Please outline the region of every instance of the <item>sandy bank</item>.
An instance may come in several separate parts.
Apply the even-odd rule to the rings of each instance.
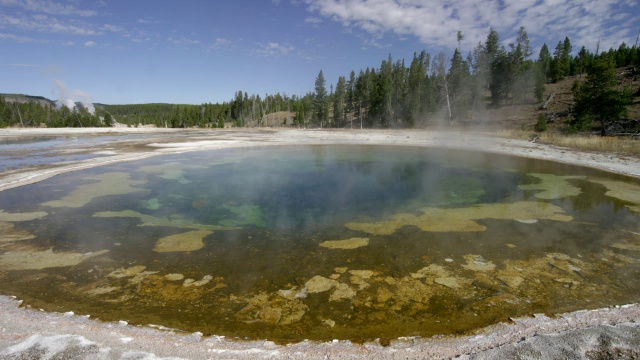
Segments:
[[[498,324],[482,330],[471,336],[430,338],[404,338],[393,340],[385,347],[376,342],[359,345],[337,340],[325,343],[305,341],[287,346],[276,345],[269,341],[236,341],[219,337],[203,337],[198,333],[184,333],[167,329],[129,326],[125,322],[104,323],[73,314],[48,313],[18,307],[20,302],[0,295],[0,358],[4,359],[63,358],[90,359],[156,359],[160,358],[215,359],[435,359],[459,357],[463,359],[564,358],[609,358],[617,354],[626,354],[625,359],[639,358],[640,354],[640,324],[635,322],[640,316],[640,305],[631,305],[587,311],[579,311],[552,318],[539,314],[529,318],[515,318],[511,324]]]
[[[356,144],[436,147],[477,151],[555,161],[583,166],[640,178],[640,158],[611,154],[589,153],[520,140],[500,138],[488,134],[409,130],[278,130],[186,130],[143,128],[95,129],[96,131],[84,128],[74,129],[0,129],[0,141],[9,142],[24,138],[75,136],[98,136],[98,140],[72,148],[63,148],[59,151],[68,154],[99,154],[103,156],[91,159],[18,168],[0,173],[0,191],[18,186],[36,182],[58,174],[119,162],[137,160],[165,154],[238,147],[278,145],[327,144]],[[112,136],[137,134],[137,136],[120,140],[99,141],[99,136]],[[22,156],[28,157],[30,153],[24,152]]]
[[[209,337],[150,327],[135,327],[120,323],[104,323],[73,314],[46,313],[20,307],[17,300],[0,296],[0,359],[60,357],[119,359],[173,357],[199,359],[252,359],[261,358],[350,359],[357,358],[398,359],[447,358],[459,356],[463,358],[584,358],[613,357],[616,351],[638,358],[640,346],[640,305],[635,305],[569,313],[554,318],[538,315],[534,317],[514,319],[511,324],[497,324],[466,337],[414,338],[392,340],[390,346],[384,347],[377,342],[360,345],[339,341],[327,343],[303,342],[287,346],[279,346],[267,341],[238,341],[217,337]],[[120,162],[136,160],[166,154],[237,147],[316,144],[352,144],[439,147],[527,157],[584,166],[640,178],[640,159],[612,154],[588,153],[524,141],[494,137],[490,135],[436,131],[384,130],[248,130],[240,129],[216,131],[141,128],[85,129],[20,129],[0,130],[0,142],[10,143],[25,138],[87,136],[96,137],[97,141],[80,143],[72,148],[64,146],[53,151],[71,154],[101,154],[96,158],[14,168],[0,173],[0,191],[40,181],[58,174]],[[26,149],[19,155],[28,158],[32,150]]]

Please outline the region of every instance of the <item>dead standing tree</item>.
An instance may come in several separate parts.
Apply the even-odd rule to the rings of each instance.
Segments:
[[[448,121],[451,126],[452,123],[452,114],[449,93],[449,86],[448,82],[446,66],[447,60],[446,56],[444,52],[440,52],[434,60],[434,64],[433,64],[437,77],[441,82],[442,87],[446,101],[448,113]]]

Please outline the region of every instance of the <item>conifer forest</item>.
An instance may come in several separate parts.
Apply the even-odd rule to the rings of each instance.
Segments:
[[[540,103],[544,102],[545,86],[571,76],[581,75],[573,86],[576,101],[573,115],[567,123],[567,129],[578,131],[595,128],[604,129],[608,124],[625,116],[625,106],[632,102],[631,89],[616,89],[615,68],[627,67],[640,68],[640,48],[623,43],[616,49],[589,51],[583,45],[575,56],[571,40],[567,36],[553,47],[544,44],[538,53],[534,54],[525,28],[521,27],[514,43],[503,46],[498,32],[491,28],[485,40],[469,51],[461,51],[459,44],[464,35],[458,31],[458,46],[450,56],[442,52],[433,55],[425,50],[413,53],[413,59],[394,59],[391,54],[377,66],[354,70],[330,83],[320,69],[313,85],[313,91],[306,94],[292,95],[282,93],[259,95],[238,90],[228,102],[195,105],[165,104],[95,105],[95,109],[78,104],[72,108],[49,101],[8,101],[0,95],[0,127],[22,126],[71,127],[92,127],[111,126],[116,123],[132,126],[154,125],[158,127],[183,128],[221,128],[226,126],[247,127],[274,126],[266,121],[269,114],[282,113],[276,126],[338,128],[404,128],[423,127],[434,124],[445,125],[476,121],[483,110],[518,103]]]

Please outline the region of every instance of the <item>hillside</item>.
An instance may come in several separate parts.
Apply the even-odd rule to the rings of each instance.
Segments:
[[[10,102],[27,103],[34,102],[38,103],[43,106],[48,105],[54,106],[56,105],[55,101],[46,98],[41,96],[37,96],[20,94],[4,94],[0,93],[0,97],[3,97],[5,101]]]
[[[576,81],[584,81],[586,75],[570,76],[556,83],[547,83],[545,91],[545,101],[553,95],[553,97],[549,102],[546,109],[541,109],[541,104],[532,102],[501,106],[495,109],[487,109],[480,124],[487,130],[518,130],[533,131],[539,115],[544,113],[548,120],[549,131],[558,131],[564,127],[565,122],[571,115],[574,99],[572,88]],[[628,107],[628,118],[640,122],[640,77],[638,73],[634,73],[632,68],[617,68],[619,89],[628,88],[634,93],[633,104]],[[473,125],[473,122],[469,122],[465,125]]]

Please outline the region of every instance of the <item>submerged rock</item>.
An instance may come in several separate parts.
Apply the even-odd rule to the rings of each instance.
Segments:
[[[205,275],[201,280],[197,281],[196,281],[192,279],[186,279],[183,284],[184,287],[195,286],[195,287],[199,287],[208,284],[212,279],[213,281],[213,276],[209,275]]]
[[[164,276],[165,279],[169,281],[180,281],[184,279],[184,275],[182,274],[168,274]]]
[[[349,273],[352,275],[357,276],[363,279],[368,279],[372,277],[378,273],[372,270],[349,270]]]
[[[319,275],[312,278],[305,283],[305,287],[308,293],[319,293],[328,291],[338,284],[337,280],[330,279]]]
[[[334,301],[349,300],[354,298],[357,294],[356,290],[355,290],[348,285],[343,283],[338,283],[335,287],[329,298],[329,301]]]
[[[497,278],[511,288],[516,289],[524,282],[524,278],[520,276],[498,276]]]
[[[453,277],[445,277],[443,278],[435,278],[434,281],[437,284],[439,284],[447,287],[453,289],[459,289],[461,286],[457,278]]]
[[[187,279],[182,283],[168,279],[164,276],[152,274],[146,276],[137,288],[138,296],[179,302],[182,301],[192,301],[201,297],[210,292],[227,286],[220,279],[215,279],[209,275],[204,276],[202,280],[196,281],[192,279]]]
[[[251,323],[256,321],[260,321],[272,325],[282,326],[289,325],[299,322],[303,317],[308,309],[308,307],[298,299],[293,299],[285,298],[276,294],[268,294],[264,292],[247,299],[247,305],[235,314],[236,319],[244,322]]]
[[[214,232],[203,230],[198,230],[185,233],[177,234],[165,237],[158,240],[153,250],[160,253],[175,252],[186,252],[199,250],[204,247],[204,243],[203,239],[207,236],[211,235]]]
[[[473,255],[471,254],[463,256],[467,262],[467,263],[461,266],[465,269],[472,271],[490,271],[495,270],[496,266],[492,261],[487,261],[479,255]]]
[[[321,242],[319,246],[331,249],[355,249],[361,247],[367,246],[369,243],[369,238],[352,238],[344,240],[332,240]]]
[[[419,270],[415,273],[410,273],[410,276],[415,279],[423,279],[429,276],[444,277],[449,277],[449,272],[442,265],[432,264]]]
[[[146,269],[146,266],[138,265],[137,266],[133,266],[125,269],[126,268],[121,268],[112,272],[111,273],[107,275],[107,277],[118,278],[131,277],[136,275],[142,272]]]

